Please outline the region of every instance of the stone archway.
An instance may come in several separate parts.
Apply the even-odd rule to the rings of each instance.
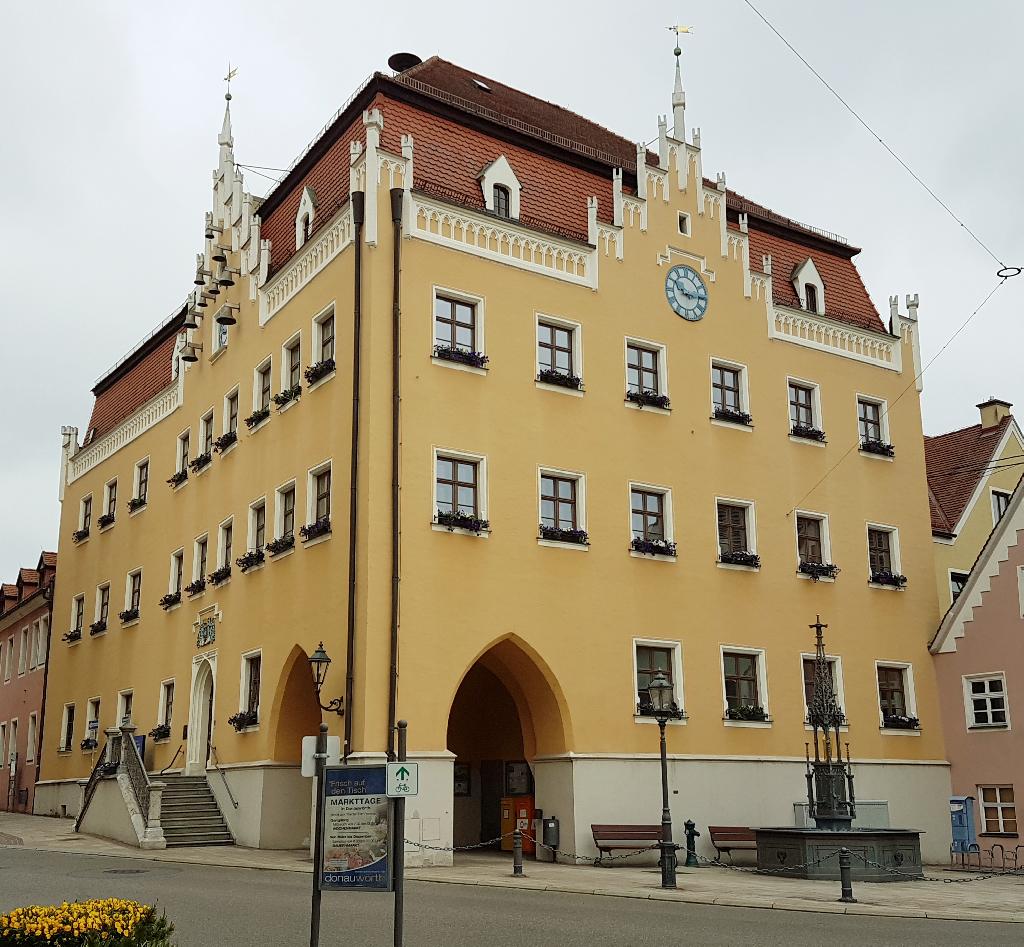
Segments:
[[[213,738],[216,677],[216,653],[197,656],[193,661],[188,730],[187,754],[185,775],[205,775]]]
[[[301,737],[317,734],[321,720],[321,713],[313,685],[311,670],[306,652],[296,644],[292,649],[285,661],[276,687],[270,717],[270,724],[272,736],[271,757],[274,761],[297,763],[301,761]],[[330,723],[338,718],[331,715]]]

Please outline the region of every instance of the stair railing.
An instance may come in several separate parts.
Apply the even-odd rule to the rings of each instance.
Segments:
[[[143,819],[148,821],[150,805],[150,780],[146,771],[136,742],[132,733],[125,733],[122,742],[122,761],[130,782]]]
[[[177,759],[183,753],[184,744],[180,744],[175,753],[172,759],[164,768],[159,771],[158,775],[162,776],[169,769],[173,766]]]
[[[221,776],[223,783],[233,807],[238,810],[238,803],[235,798],[227,781],[225,773],[221,768],[218,760],[215,746],[211,743],[210,747],[211,751],[211,759],[215,768]]]
[[[81,824],[92,799],[99,781],[109,772],[107,755],[111,745],[109,739],[104,745],[102,752],[98,755],[83,792],[83,800],[81,808],[75,823],[75,832],[79,831]]]

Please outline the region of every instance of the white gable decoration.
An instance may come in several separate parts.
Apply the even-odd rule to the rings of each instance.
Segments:
[[[520,195],[521,185],[506,157],[502,154],[498,158],[486,165],[478,177],[480,181],[483,196],[487,210],[494,212],[494,185],[502,185],[508,189],[510,198],[509,214],[512,219],[517,220],[520,216]]]
[[[315,194],[311,188],[307,186],[303,191],[295,218],[295,231],[296,249],[300,248],[305,241],[307,233],[311,232],[317,203]]]
[[[812,259],[808,257],[805,261],[795,268],[792,278],[797,295],[803,308],[808,309],[805,288],[809,284],[815,287],[817,291],[817,308],[813,311],[818,315],[823,315],[825,311],[824,286],[820,275]]]

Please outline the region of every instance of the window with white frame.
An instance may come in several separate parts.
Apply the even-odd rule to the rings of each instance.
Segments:
[[[6,759],[5,753],[7,746],[7,723],[5,722],[0,723],[0,766]]]
[[[759,567],[760,561],[756,551],[756,537],[754,507],[754,502],[729,498],[716,498],[716,507],[719,562],[726,564]]]
[[[582,386],[581,328],[578,324],[544,315],[538,314],[536,327],[537,341],[537,381],[577,390]]]
[[[951,570],[950,569],[949,576],[951,599],[955,602],[964,589],[969,578],[969,573]]]
[[[240,692],[240,711],[248,715],[248,726],[257,725],[259,720],[261,673],[261,651],[255,651],[243,655],[242,664],[242,676]]]
[[[889,444],[888,417],[886,402],[866,396],[858,395],[857,401],[858,419],[858,431],[862,449],[867,449],[883,447]]]
[[[466,356],[483,353],[484,349],[483,320],[483,301],[479,298],[435,287],[433,307],[433,355],[444,360],[464,361]],[[483,367],[483,361],[476,360],[465,363],[477,367]],[[462,353],[462,360],[457,354]]]
[[[816,384],[801,379],[789,378],[787,384],[789,410],[790,432],[792,436],[821,443],[824,442],[820,397],[820,387]]]
[[[295,481],[290,483],[284,485],[276,490],[275,514],[276,518],[276,531],[275,538],[282,539],[295,536],[295,510],[296,492]]]
[[[316,363],[323,364],[332,361],[335,357],[335,318],[333,306],[315,318],[313,323],[314,341],[314,357]]]
[[[95,619],[96,623],[101,623],[105,626],[109,619],[110,591],[109,582],[97,588]]]
[[[678,214],[677,221],[678,231],[680,235],[689,236],[691,235],[690,215],[686,213],[680,212]]]
[[[991,494],[992,504],[993,524],[998,523],[1008,508],[1011,497],[1011,493],[1001,490],[992,489]]]
[[[184,561],[184,552],[182,548],[172,553],[170,561],[169,582],[168,592],[173,595],[175,594],[180,595],[183,587]]]
[[[815,655],[804,652],[801,656],[804,708],[805,720],[807,719],[814,692],[815,662]],[[845,698],[840,658],[826,654],[826,661],[831,678],[832,686],[840,712],[843,712],[845,705]]]
[[[8,748],[8,761],[17,760],[18,748],[18,718],[12,718],[10,722],[10,740]]]
[[[824,285],[821,277],[812,259],[808,257],[794,269],[792,276],[793,284],[803,309],[813,314],[821,315],[825,313],[824,298]]]
[[[964,696],[967,724],[970,729],[991,728],[1005,728],[1009,725],[1005,675],[1002,671],[989,674],[968,675],[963,677]]]
[[[230,567],[232,561],[233,547],[233,518],[230,518],[220,524],[218,532],[218,568]]]
[[[4,677],[5,681],[9,681],[12,677],[13,665],[13,658],[15,647],[15,639],[13,635],[8,638],[6,659],[4,667]]]
[[[585,479],[582,474],[550,468],[542,468],[539,473],[539,504],[540,536],[541,540],[587,544],[586,521],[586,502]]]
[[[206,579],[208,560],[208,536],[204,535],[194,541],[193,569],[192,574],[193,582]]]
[[[294,389],[300,386],[302,374],[301,349],[301,337],[298,333],[285,343],[282,350],[282,390]]]
[[[141,600],[142,569],[137,569],[128,574],[126,586],[126,600],[125,607],[128,612],[138,612]]]
[[[626,389],[625,397],[627,404],[641,407],[648,406],[666,409],[670,407],[666,350],[664,345],[652,341],[628,337],[625,341],[625,367]]]
[[[509,188],[504,185],[497,184],[493,186],[493,196],[492,200],[494,213],[498,216],[508,219],[511,215],[510,207],[511,205],[511,196]]]
[[[637,716],[653,716],[653,709],[648,687],[659,673],[664,675],[672,686],[674,708],[681,716],[684,711],[682,677],[681,644],[677,641],[670,641],[650,639],[633,639],[634,673]]]
[[[36,636],[35,667],[42,667],[46,664],[47,658],[49,631],[49,624],[47,618],[40,618],[36,626]]]
[[[306,526],[313,526],[317,524],[326,525],[330,523],[331,508],[332,466],[329,460],[309,470],[307,485],[307,509]]]
[[[89,700],[87,704],[86,726],[85,731],[85,738],[90,739],[98,739],[101,707],[101,700],[98,696]]]
[[[873,583],[898,587],[902,587],[904,580],[901,574],[900,551],[898,531],[895,527],[873,524],[868,524],[867,533],[869,580]]]
[[[136,464],[134,473],[133,496],[133,503],[129,506],[138,506],[145,505],[148,500],[149,470],[149,457]]]
[[[173,721],[173,713],[175,689],[175,681],[171,679],[162,682],[160,688],[160,692],[158,712],[158,724],[166,726],[170,726]]]
[[[92,496],[91,494],[80,500],[79,519],[79,530],[87,535],[91,528],[92,516]]]
[[[113,479],[105,485],[104,494],[104,515],[109,516],[116,512],[117,496],[117,480]]]
[[[237,387],[225,396],[224,409],[223,429],[226,434],[237,434],[238,426],[239,397]]]
[[[18,672],[19,676],[25,674],[28,668],[29,635],[28,628],[25,627],[20,630]]]
[[[188,466],[190,459],[190,431],[187,430],[178,436],[176,450],[177,472],[187,474]]]
[[[249,536],[248,545],[250,551],[261,551],[266,544],[266,499],[261,498],[250,505],[249,516]]]
[[[917,730],[919,726],[917,715],[912,668],[909,663],[897,663],[876,662],[876,670],[879,706],[882,727],[888,729]]]
[[[129,689],[119,692],[118,699],[118,708],[117,721],[119,726],[126,726],[131,725],[132,720],[133,700],[133,691]]]
[[[435,520],[438,524],[457,526],[465,524],[469,527],[487,519],[486,463],[483,456],[439,449],[434,450],[434,500]]]
[[[730,721],[767,722],[768,718],[767,686],[764,650],[732,646],[722,646],[721,651],[725,719]]]
[[[978,798],[981,809],[983,833],[987,835],[1018,835],[1018,825],[1015,806],[1014,789],[1012,785],[1002,785],[1000,786],[978,786]]]
[[[59,751],[65,751],[69,750],[73,747],[75,735],[75,703],[66,703],[63,708],[59,746]]]
[[[667,488],[649,484],[629,483],[631,545],[632,551],[637,554],[646,554],[674,556],[676,551],[672,518],[671,491]]]
[[[210,453],[213,447],[214,433],[214,415],[212,409],[200,419],[199,434],[199,451],[200,455]]]
[[[72,608],[72,630],[79,633],[83,630],[84,625],[85,603],[85,598],[84,594],[79,594],[73,599]]]
[[[737,424],[750,425],[751,421],[747,388],[747,374],[745,365],[720,359],[711,359],[711,406],[713,419]]]
[[[29,715],[25,763],[35,762],[38,739],[38,722],[36,713],[33,712]]]
[[[831,563],[831,551],[827,516],[823,514],[798,511],[795,519],[799,568],[803,571],[804,566],[825,566]]]
[[[253,398],[253,412],[269,411],[271,402],[272,374],[272,359],[269,357],[256,368],[254,375]]]

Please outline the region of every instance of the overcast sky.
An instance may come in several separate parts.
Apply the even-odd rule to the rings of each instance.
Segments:
[[[0,485],[0,578],[10,582],[20,564],[33,565],[41,548],[57,548],[60,425],[87,425],[93,382],[178,305],[190,290],[223,110],[223,78],[228,60],[239,67],[232,104],[236,159],[245,164],[285,168],[362,81],[398,50],[439,56],[572,109],[636,141],[654,138],[658,113],[670,113],[673,41],[664,27],[681,21],[697,30],[683,41],[688,124],[701,126],[705,174],[727,171],[729,187],[799,220],[845,235],[864,250],[856,261],[879,311],[887,315],[889,294],[919,293],[924,359],[931,359],[993,285],[996,266],[824,89],[741,0],[701,3],[520,0],[513,5],[395,0],[383,6],[340,2],[65,3],[6,4],[0,74],[0,269],[2,273],[0,375],[4,430]],[[825,3],[815,0],[755,0],[757,6],[1005,262],[1024,264],[1017,219],[1023,202],[1020,37],[1024,31],[1024,4],[977,0],[970,7],[937,0]],[[1007,284],[924,376],[925,431],[935,434],[976,421],[975,404],[993,393],[1024,408],[1020,317],[1024,276]],[[248,172],[246,188],[262,196],[271,183]]]

